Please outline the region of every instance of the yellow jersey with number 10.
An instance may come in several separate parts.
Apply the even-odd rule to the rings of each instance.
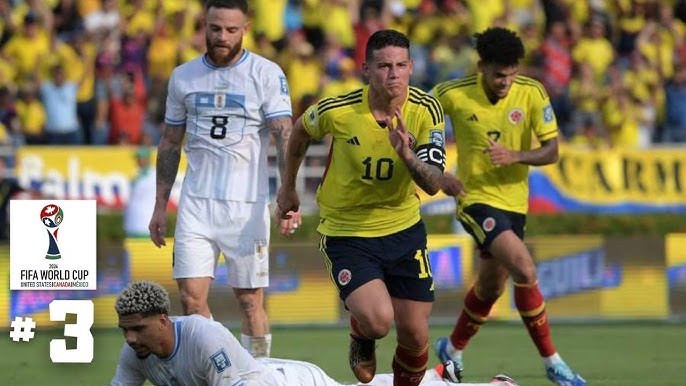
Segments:
[[[317,191],[317,199],[320,209],[320,224],[317,230],[324,235],[339,236],[379,237],[395,233],[408,228],[420,220],[419,199],[416,193],[417,188],[408,169],[390,143],[388,130],[376,121],[369,108],[368,95],[369,87],[365,86],[348,94],[324,99],[306,110],[302,119],[303,126],[313,138],[320,139],[330,133],[332,139],[328,162],[322,181]],[[419,89],[410,87],[407,98],[401,108],[402,117],[410,138],[410,146],[422,161],[439,166],[442,171],[445,166],[444,137],[444,113],[437,100]],[[397,126],[397,121],[393,117],[393,124]]]
[[[458,176],[464,185],[467,197],[458,198],[458,207],[464,207],[477,202],[505,210],[526,214],[528,210],[528,165],[517,163],[507,166],[495,166],[491,162],[488,154],[484,152],[489,145],[488,139],[491,138],[510,150],[523,151],[532,149],[532,141],[534,137],[539,141],[545,141],[557,137],[558,131],[556,119],[547,94],[542,84],[531,78],[517,75],[507,96],[493,105],[486,95],[482,85],[482,74],[477,74],[460,79],[444,82],[435,86],[431,93],[441,102],[446,114],[450,117],[454,129],[458,158]]]

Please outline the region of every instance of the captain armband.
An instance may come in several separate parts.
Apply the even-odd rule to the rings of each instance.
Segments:
[[[420,160],[426,163],[437,166],[444,172],[446,162],[445,159],[445,151],[443,147],[431,143],[422,145],[417,148],[417,155]]]

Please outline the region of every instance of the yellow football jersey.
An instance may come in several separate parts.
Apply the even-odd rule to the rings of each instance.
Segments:
[[[484,151],[489,145],[488,140],[490,138],[502,144],[508,149],[516,151],[531,150],[533,138],[543,141],[555,138],[558,134],[557,122],[547,94],[543,86],[536,80],[523,76],[516,77],[507,96],[494,104],[489,101],[482,86],[482,76],[480,74],[441,83],[435,86],[432,92],[440,102],[453,123],[458,157],[458,176],[463,183],[466,191],[466,197],[458,199],[458,205],[462,207],[476,203],[482,203],[501,209],[525,214],[528,209],[528,176],[529,166],[518,163],[507,166],[494,166]]]
[[[365,87],[346,94],[324,99],[308,108],[302,118],[303,126],[313,138],[320,139],[327,134],[333,136],[327,167],[317,192],[317,199],[320,209],[320,224],[317,230],[324,235],[372,237],[384,236],[406,229],[420,220],[419,199],[416,193],[417,188],[406,166],[391,145],[387,129],[378,123],[373,116],[369,107],[368,94],[369,86]],[[444,117],[442,107],[435,98],[416,88],[410,87],[407,98],[401,109],[404,122],[410,137],[410,146],[422,161],[439,166],[442,170],[445,166],[444,137]]]

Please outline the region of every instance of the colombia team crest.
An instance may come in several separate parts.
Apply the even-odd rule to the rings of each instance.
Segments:
[[[524,113],[522,109],[518,108],[514,108],[509,111],[508,116],[508,120],[511,124],[516,125],[520,123],[524,118]]]

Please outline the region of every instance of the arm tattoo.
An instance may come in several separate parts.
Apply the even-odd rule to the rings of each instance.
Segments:
[[[277,152],[277,162],[279,171],[282,181],[285,172],[286,152],[288,142],[292,129],[293,125],[291,117],[286,116],[267,120],[267,126],[274,138]]]
[[[167,126],[165,130],[158,146],[158,151],[156,164],[157,198],[166,202],[169,198],[171,190],[176,179],[181,153],[181,146],[185,132],[185,125],[178,126]]]
[[[415,183],[423,190],[430,195],[434,195],[441,189],[443,178],[443,171],[438,166],[432,165],[422,161],[413,153],[412,157],[405,162]]]

